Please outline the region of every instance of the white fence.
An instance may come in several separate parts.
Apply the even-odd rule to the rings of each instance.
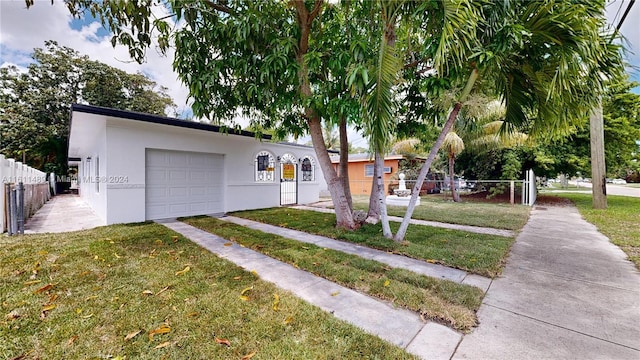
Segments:
[[[24,185],[24,206],[22,210],[24,220],[35,213],[50,197],[49,185],[45,173],[30,167],[20,162],[13,159],[6,159],[4,155],[0,155],[0,184],[2,185],[0,191],[0,234],[9,229],[9,217],[11,210],[10,199],[16,195],[10,195],[15,191],[16,185],[22,182]]]

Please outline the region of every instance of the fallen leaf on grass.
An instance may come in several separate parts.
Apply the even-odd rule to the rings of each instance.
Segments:
[[[73,344],[78,337],[79,336],[76,335],[72,336],[72,337],[68,339],[67,344],[69,346],[73,345]]]
[[[172,238],[173,242],[177,242],[178,240],[178,236],[172,236]]]
[[[429,259],[425,260],[429,263],[435,264],[437,262],[435,260],[431,259]]]
[[[388,287],[390,284],[390,280],[387,279],[387,281],[386,279],[383,285],[384,287]]]
[[[52,294],[49,299],[49,303],[51,303],[57,299],[58,297],[58,295],[56,294]]]
[[[153,292],[149,290],[145,290],[141,293],[144,295],[148,295],[149,296],[153,295]]]
[[[5,318],[8,320],[14,320],[20,318],[21,316],[17,310],[13,310],[8,314],[7,314]]]
[[[215,337],[214,339],[216,343],[229,346],[230,347],[231,345],[230,341],[227,339],[219,338]]]
[[[170,285],[168,286],[167,286],[159,291],[160,292],[156,293],[156,297],[157,296],[166,291],[172,286]]]
[[[93,317],[95,315],[92,313],[88,315],[81,316],[81,318],[86,319]]]
[[[98,296],[94,295],[92,296],[90,296],[85,299],[85,301],[93,300],[94,299],[98,298]]]
[[[46,304],[48,305],[43,305],[42,311],[44,312],[49,311],[55,308],[56,306],[56,304]]]
[[[160,349],[168,346],[172,344],[173,343],[169,341],[165,341],[167,342],[164,342],[160,344],[153,348],[156,349]]]
[[[252,358],[252,357],[256,355],[257,351],[254,351],[242,357],[241,360],[248,360]]]
[[[245,295],[248,292],[253,289],[253,286],[249,286],[251,287],[248,287],[244,289],[241,291],[241,295]]]
[[[52,289],[50,288],[53,288],[53,284],[48,284],[33,292],[34,294],[38,294]]]
[[[241,295],[239,298],[243,301],[249,301],[250,298],[247,296]]]
[[[227,246],[231,246],[234,244],[231,242],[226,242],[228,243],[224,243],[223,245],[229,247]]]
[[[273,309],[274,311],[278,311],[279,309],[279,301],[280,303],[279,295],[274,293],[273,296],[274,296]]]
[[[199,313],[197,312],[192,312],[186,315],[189,317],[195,317],[199,316]]]
[[[41,280],[30,280],[32,281],[28,281],[23,284],[26,286],[36,284],[41,282]]]
[[[149,331],[149,341],[153,341],[153,339],[154,335],[159,334],[165,334],[170,332],[172,330],[171,329],[168,325],[164,324],[163,324],[159,327],[153,330]]]
[[[234,280],[240,280],[243,278],[241,276],[237,276],[232,279]]]
[[[114,252],[115,257],[119,259],[120,258],[122,257],[120,256],[116,253]]]
[[[138,330],[138,331],[127,334],[124,339],[126,341],[131,339],[135,337],[141,333],[142,331],[143,330]]]
[[[175,273],[176,276],[184,274],[190,271],[190,266],[186,266],[184,269]]]
[[[293,320],[293,316],[291,316],[287,317],[284,321],[284,324],[288,324],[292,322]]]

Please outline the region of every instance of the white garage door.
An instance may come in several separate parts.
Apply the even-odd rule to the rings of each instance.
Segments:
[[[223,155],[215,154],[146,149],[146,220],[185,216],[223,213]]]

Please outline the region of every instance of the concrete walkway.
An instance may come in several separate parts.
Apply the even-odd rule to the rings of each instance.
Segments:
[[[74,231],[93,228],[104,225],[102,221],[93,211],[78,195],[68,194],[62,194],[55,196],[40,209],[29,219],[25,223],[25,234],[44,233],[57,233]]]
[[[321,236],[310,234],[300,231],[275,226],[237,217],[230,216],[226,216],[219,219],[267,233],[279,235],[286,238],[316,245],[320,247],[333,249],[383,263],[395,268],[400,268],[412,271],[423,275],[470,285],[481,288],[485,292],[489,289],[492,279],[473,274],[466,273],[465,271],[427,262],[366,247]]]
[[[330,313],[338,318],[353,324],[366,331],[392,343],[423,359],[450,359],[461,339],[462,335],[443,325],[431,322],[423,322],[417,313],[402,309],[396,308],[389,304],[362,294],[269,257],[260,253],[236,244],[225,246],[229,241],[174,219],[166,219],[158,222],[179,233],[215,254],[231,261],[249,271],[255,271],[262,279],[273,283],[277,286]]]
[[[439,222],[415,219],[411,219],[409,223],[419,225],[435,227],[457,230],[475,233],[509,237],[516,237],[516,232],[509,230],[481,227],[476,226],[452,224]],[[291,207],[294,208],[304,210],[309,210],[326,213],[335,213],[335,210],[329,208],[316,206],[310,206],[299,205]],[[389,221],[398,222],[402,222],[404,218],[393,216],[389,216]]]
[[[494,280],[478,313],[480,325],[473,333],[465,336],[455,354],[454,359],[640,359],[640,274],[622,251],[614,245],[591,224],[582,219],[575,207],[536,207],[513,247],[502,277]]]

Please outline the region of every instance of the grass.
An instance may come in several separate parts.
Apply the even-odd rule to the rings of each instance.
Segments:
[[[419,275],[403,269],[392,269],[376,261],[364,259],[357,256],[288,239],[208,217],[196,217],[181,220],[189,224],[240,244],[342,285],[384,300],[391,301],[395,305],[418,312],[426,318],[441,322],[459,330],[468,331],[478,323],[475,313],[480,306],[484,292],[478,288]]]
[[[431,262],[457,268],[484,276],[494,277],[500,274],[506,256],[514,239],[505,237],[472,233],[461,231],[415,225],[410,225],[403,243],[398,243],[383,237],[380,224],[375,225],[367,224],[355,231],[343,231],[335,228],[336,219],[334,214],[287,208],[272,208],[232,213],[232,215],[279,226],[298,230],[367,246],[377,249],[388,251]],[[397,231],[399,223],[391,223],[392,231]]]
[[[591,194],[562,194],[561,196],[572,200],[584,218],[589,222],[593,224],[616,245],[620,247],[636,265],[640,270],[640,198],[634,197],[607,195],[608,208],[603,210],[592,209],[592,198]]]
[[[148,359],[238,359],[256,352],[255,359],[297,358],[310,359],[367,358],[414,358],[401,349],[344,322],[261,280],[257,276],[215,256],[168,229],[156,224],[131,224],[105,227],[73,233],[0,237],[0,359],[76,359],[83,358]],[[279,296],[278,309],[274,310],[275,295]],[[158,332],[151,340],[153,329]]]
[[[421,204],[415,208],[412,218],[417,219],[464,225],[468,225],[513,230],[519,230],[525,225],[528,219],[530,208],[522,205],[518,205],[470,202],[455,203],[449,200],[440,199],[430,196],[421,198]],[[361,210],[367,211],[368,207],[368,198],[360,197],[354,197],[354,208]],[[388,206],[388,211],[389,215],[398,216],[403,217],[406,211],[405,207]]]

